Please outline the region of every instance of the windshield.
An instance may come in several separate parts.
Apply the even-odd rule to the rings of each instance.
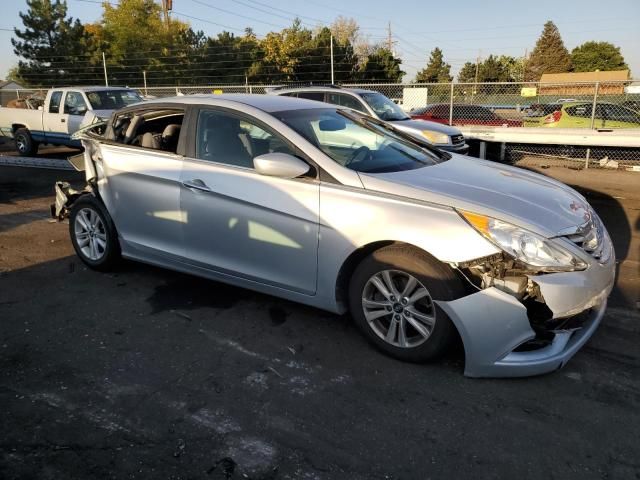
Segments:
[[[141,102],[143,99],[135,90],[104,90],[102,91],[97,91],[87,92],[86,95],[91,105],[93,110],[113,110],[125,107],[134,103]]]
[[[331,109],[306,109],[280,112],[273,114],[321,150],[337,163],[354,171],[372,173],[392,172],[415,169],[439,163],[443,160],[425,149],[394,134],[366,117],[350,111]]]
[[[400,107],[388,98],[380,93],[375,92],[373,93],[360,93],[360,95],[373,110],[380,119],[388,121],[406,120],[410,118]]]

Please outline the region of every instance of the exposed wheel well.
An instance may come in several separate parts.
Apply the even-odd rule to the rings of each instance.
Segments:
[[[388,240],[374,242],[363,246],[357,249],[349,255],[342,265],[338,274],[336,285],[336,292],[335,292],[337,304],[342,308],[346,309],[348,304],[348,297],[349,283],[353,273],[358,264],[367,256],[378,249],[394,244],[398,242]]]
[[[23,128],[27,128],[26,125],[20,124],[12,124],[12,133],[15,133],[18,129]]]

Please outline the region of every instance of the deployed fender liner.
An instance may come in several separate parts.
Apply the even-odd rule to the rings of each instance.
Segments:
[[[454,323],[461,337],[465,352],[465,377],[518,377],[536,375],[550,372],[562,367],[581,347],[591,336],[597,328],[604,314],[606,307],[606,290],[598,299],[600,303],[594,306],[588,318],[581,329],[555,331],[555,337],[549,345],[536,350],[524,351],[513,351],[521,344],[535,337],[535,332],[531,328],[526,309],[519,301],[510,295],[494,287],[490,287],[454,301],[436,301]]]

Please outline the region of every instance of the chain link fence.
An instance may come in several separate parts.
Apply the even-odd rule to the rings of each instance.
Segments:
[[[621,81],[566,83],[438,83],[404,84],[392,83],[342,84],[343,88],[358,88],[380,92],[397,103],[413,118],[459,127],[465,135],[472,148],[472,154],[499,161],[540,165],[562,165],[574,168],[599,168],[640,170],[640,81]],[[237,93],[264,94],[276,85],[254,84],[229,85],[170,86],[158,87],[133,87],[146,98],[159,98],[179,95]],[[12,106],[31,108],[41,105],[47,90],[25,90],[16,90]],[[525,140],[504,134],[508,132],[525,131],[530,133]],[[575,131],[584,132],[580,141],[576,141]],[[487,139],[483,133],[492,132],[492,139]],[[4,92],[3,102],[8,95]]]

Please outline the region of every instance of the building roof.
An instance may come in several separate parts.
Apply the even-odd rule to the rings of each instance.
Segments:
[[[18,87],[11,87],[14,88],[24,88],[20,84],[14,81],[10,80],[6,80],[4,81],[0,81],[0,89],[2,89],[12,84],[16,85]]]
[[[540,80],[541,83],[555,83],[588,82],[624,81],[629,80],[629,70],[617,70],[615,71],[605,71],[581,72],[543,74]]]

